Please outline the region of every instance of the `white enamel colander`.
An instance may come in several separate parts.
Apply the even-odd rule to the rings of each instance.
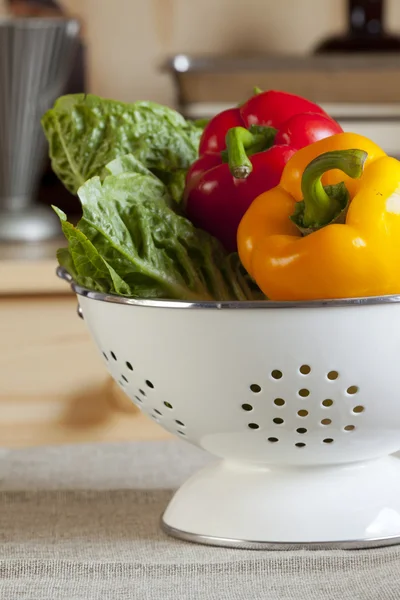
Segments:
[[[184,539],[216,545],[251,548],[324,547],[360,548],[400,543],[400,460],[390,455],[400,449],[400,296],[292,303],[256,302],[192,303],[162,300],[152,301],[128,299],[89,291],[74,284],[61,267],[57,274],[70,282],[78,296],[80,311],[111,374],[135,405],[167,430],[215,455],[219,459],[190,478],[174,495],[162,518],[162,526],[167,533]]]

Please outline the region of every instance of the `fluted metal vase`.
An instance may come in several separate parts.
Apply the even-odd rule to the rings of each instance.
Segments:
[[[0,241],[35,241],[52,237],[58,230],[57,220],[50,209],[35,204],[34,200],[45,164],[46,142],[40,123],[41,117],[64,90],[69,76],[78,41],[79,23],[74,20],[60,18],[42,19],[35,18],[17,19],[0,19]]]

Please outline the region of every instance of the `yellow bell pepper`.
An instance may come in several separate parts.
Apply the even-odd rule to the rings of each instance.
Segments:
[[[279,185],[256,198],[242,219],[238,231],[238,250],[242,263],[269,299],[286,301],[359,297],[400,293],[400,162],[387,156],[379,147],[365,137],[348,133],[342,133],[315,143],[297,152],[286,165]]]

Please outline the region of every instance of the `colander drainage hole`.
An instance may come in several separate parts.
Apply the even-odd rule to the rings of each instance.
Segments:
[[[133,367],[131,363],[127,361],[126,364],[127,368],[132,371],[133,371]]]
[[[173,409],[173,406],[168,402],[164,402],[164,404],[167,408],[172,409]]]
[[[359,390],[358,386],[354,385],[353,385],[346,389],[347,393],[347,394],[352,395],[357,394]]]
[[[135,396],[135,398],[138,402],[142,403],[143,402],[141,398],[137,396]]]
[[[277,406],[281,406],[280,407],[285,405],[285,400],[281,398],[277,398],[274,400],[274,404]]]
[[[307,433],[307,429],[305,428],[298,428],[296,429],[297,433],[302,434],[303,434]]]
[[[339,373],[336,371],[331,371],[327,373],[327,378],[332,381],[337,379],[339,377]]]
[[[157,409],[153,409],[155,414],[162,416],[161,410],[160,412],[158,409]]]
[[[242,409],[246,411],[251,411],[253,410],[253,406],[249,404],[245,403],[246,404],[242,404]]]
[[[178,430],[177,433],[183,436],[187,435],[186,434],[186,433],[180,430]]]
[[[174,422],[180,426],[185,427],[185,425],[182,421],[178,420],[174,420],[176,421]]]
[[[308,375],[311,371],[311,367],[308,365],[302,365],[299,370],[301,374],[306,375]]]
[[[249,428],[254,430],[259,429],[260,426],[258,424],[254,423],[249,423],[248,426]]]
[[[303,409],[302,409],[297,412],[298,416],[303,417],[307,417],[309,413],[308,412],[307,410]]]
[[[353,425],[348,425],[344,427],[344,430],[347,431],[353,431],[355,430],[355,426]]]
[[[282,378],[283,377],[283,373],[279,370],[274,369],[271,373],[271,377],[276,380],[278,380]]]
[[[150,380],[146,380],[145,382],[148,387],[152,389],[154,389],[154,385]]]
[[[284,420],[281,418],[274,418],[273,421],[276,425],[280,425],[284,424]]]
[[[365,407],[360,405],[357,406],[353,408],[353,413],[362,413],[365,409]]]
[[[252,384],[250,385],[250,389],[253,393],[257,393],[261,392],[261,386],[260,386],[257,384]]]
[[[269,437],[268,440],[270,443],[275,443],[279,442],[279,439],[275,437]]]
[[[300,442],[296,443],[295,442],[295,446],[299,448],[302,448],[306,446],[306,443]]]
[[[129,383],[128,380],[124,374],[122,374],[121,377],[126,383]]]
[[[327,399],[323,401],[322,404],[325,407],[331,407],[333,404],[333,400],[329,399]]]
[[[117,358],[114,352],[112,351],[110,351],[110,354],[115,361],[117,361]]]
[[[327,426],[331,424],[332,422],[332,420],[327,418],[326,419],[322,419],[321,422],[322,425]]]
[[[300,397],[308,397],[310,395],[310,391],[308,389],[302,388],[304,389],[300,389],[298,393]]]
[[[334,442],[334,439],[330,438],[325,438],[324,440],[323,438],[323,443],[328,444],[330,444]]]
[[[146,396],[146,393],[143,391],[145,390],[139,389],[140,394],[144,396]]]
[[[103,355],[106,360],[108,361],[109,360],[107,355],[106,352],[103,351]]]

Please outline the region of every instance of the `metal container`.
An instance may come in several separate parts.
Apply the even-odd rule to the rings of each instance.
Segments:
[[[22,240],[35,241],[51,237],[60,230],[52,210],[33,204],[43,169],[46,152],[46,143],[40,121],[43,114],[63,92],[67,82],[78,40],[79,23],[74,20],[59,18],[29,18],[19,19],[0,19],[0,241]]]
[[[61,267],[57,273],[73,285],[83,317],[110,373],[134,404],[168,431],[218,457],[216,461],[191,477],[175,494],[163,515],[163,529],[175,537],[215,545],[265,549],[338,547],[357,548],[400,543],[400,460],[390,455],[400,450],[400,417],[398,359],[400,320],[400,296],[302,302],[206,302],[202,303],[124,298],[90,291],[75,284]]]
[[[337,55],[301,56],[195,56],[179,54],[167,62],[166,68],[173,78],[175,85],[177,108],[188,118],[200,119],[213,117],[216,113],[234,106],[250,97],[254,86],[264,89],[281,90],[306,97],[319,104],[333,117],[338,120],[344,130],[358,133],[372,139],[388,153],[396,157],[400,155],[400,63],[398,54],[341,56]]]

